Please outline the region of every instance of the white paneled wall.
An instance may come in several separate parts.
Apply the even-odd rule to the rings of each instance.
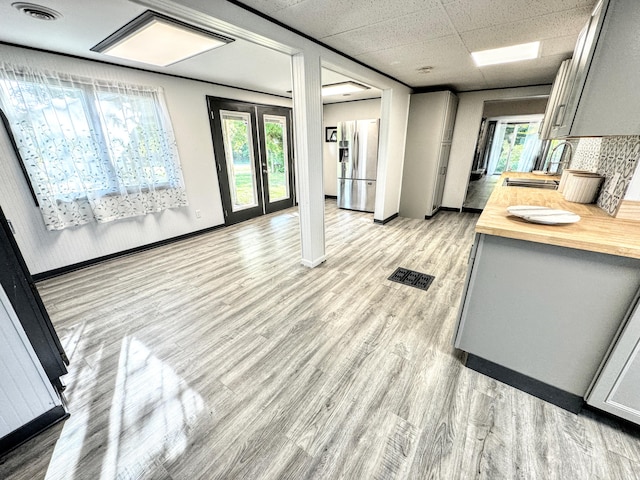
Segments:
[[[0,286],[0,337],[2,344],[0,351],[0,439],[8,434],[62,403],[50,383],[16,315],[4,290]]]

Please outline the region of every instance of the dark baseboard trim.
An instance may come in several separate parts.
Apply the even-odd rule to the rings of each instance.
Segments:
[[[65,420],[71,415],[61,406],[56,406],[23,426],[5,436],[0,439],[0,457],[1,457],[24,443],[50,427],[61,421]]]
[[[378,224],[383,225],[393,220],[399,216],[399,213],[396,213],[383,220],[379,220],[374,218],[374,223]]]
[[[325,199],[337,199],[337,196],[335,195],[325,195]]]
[[[33,274],[32,277],[35,282],[52,278],[97,264],[116,258],[122,257],[163,246],[179,241],[195,237],[225,227],[225,224],[219,225],[173,237],[156,242],[92,259],[41,273]]]
[[[483,211],[484,210],[480,208],[466,207],[463,206],[462,208],[462,212],[469,213],[482,213]]]
[[[468,354],[465,365],[469,368],[527,393],[576,414],[580,412],[584,404],[583,398],[547,384],[472,354]]]
[[[462,210],[458,208],[448,207],[441,206],[440,208],[439,206],[439,211],[446,211],[455,212],[459,212]]]

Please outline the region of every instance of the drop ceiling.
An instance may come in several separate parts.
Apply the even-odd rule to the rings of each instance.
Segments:
[[[571,56],[578,33],[587,21],[596,0],[387,0],[383,1],[363,0],[241,0],[244,4],[414,88],[436,88],[442,86],[464,91],[551,83],[561,61]],[[13,0],[0,0],[0,41],[3,42],[167,73],[289,97],[291,78],[289,56],[241,39],[223,47],[166,67],[155,67],[128,61],[115,61],[89,49],[144,11],[146,7],[124,0],[37,0],[33,2],[60,12],[62,16],[58,21],[44,21],[28,17],[11,6]],[[469,52],[535,41],[542,41],[540,58],[516,63],[476,68]],[[325,99],[332,102],[379,96],[379,90],[372,89],[361,94]],[[323,83],[336,83],[348,79],[343,75],[323,69]],[[422,73],[423,67],[431,67],[428,73]]]

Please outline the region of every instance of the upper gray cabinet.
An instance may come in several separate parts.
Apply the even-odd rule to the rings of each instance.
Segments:
[[[640,96],[637,80],[640,76],[640,46],[637,41],[637,30],[640,23],[640,2],[636,0],[601,0],[596,6],[588,23],[579,35],[572,60],[565,69],[563,79],[555,82],[550,103],[555,93],[557,98],[552,111],[544,116],[548,129],[546,138],[618,135],[640,135]]]

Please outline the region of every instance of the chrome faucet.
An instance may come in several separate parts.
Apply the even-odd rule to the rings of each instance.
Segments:
[[[573,147],[571,143],[567,141],[563,141],[554,147],[550,153],[548,162],[546,166],[543,170],[548,174],[550,173],[551,167],[554,163],[558,164],[557,165],[556,173],[558,173],[558,169],[562,166],[563,170],[567,165],[567,168],[570,164],[573,152]],[[555,152],[560,146],[569,146],[569,152],[568,157],[563,163],[562,159],[557,162],[551,161],[553,160],[553,156]],[[564,154],[564,148],[563,151]]]

